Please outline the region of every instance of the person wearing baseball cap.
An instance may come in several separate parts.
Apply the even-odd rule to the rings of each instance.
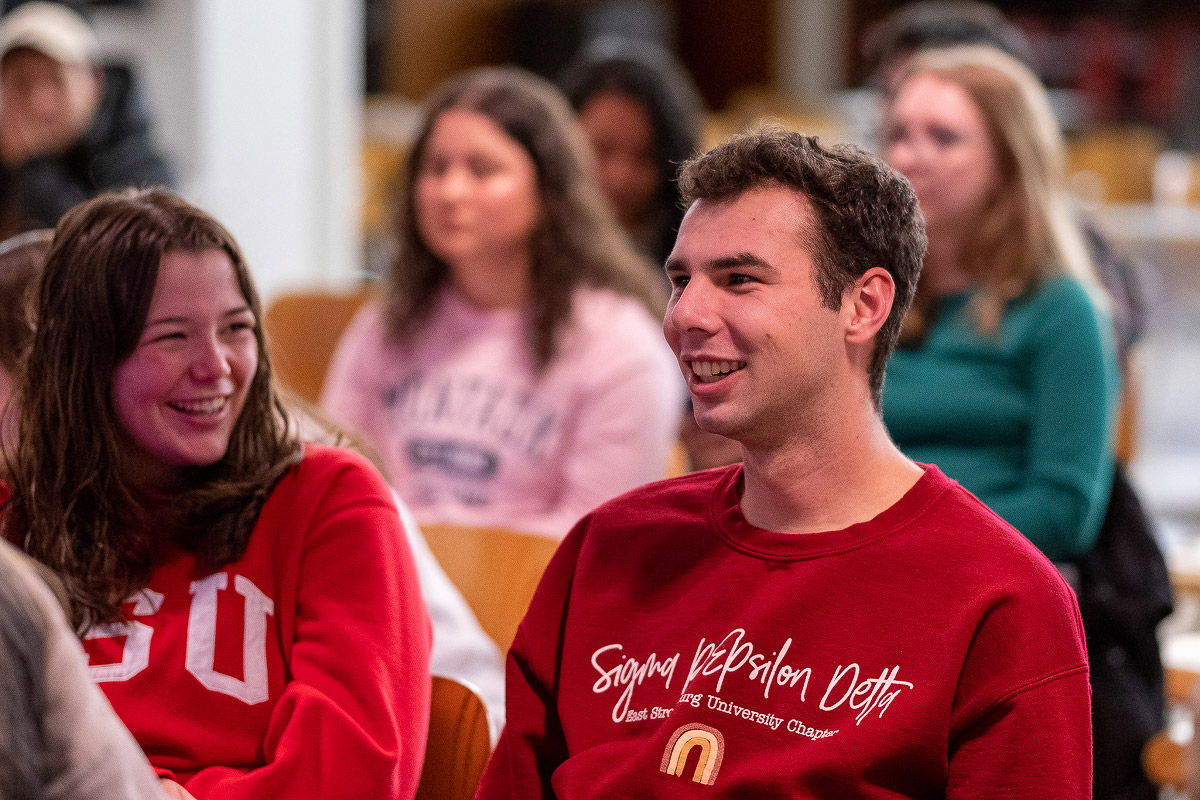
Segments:
[[[126,66],[101,67],[98,60],[98,39],[89,24],[77,13],[63,4],[34,0],[17,7],[0,19],[0,236],[35,228],[52,227],[68,208],[102,191],[130,186],[173,185],[172,170],[150,142],[148,117],[134,99],[131,73]]]

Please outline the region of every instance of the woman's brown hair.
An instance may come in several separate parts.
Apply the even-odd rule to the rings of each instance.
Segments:
[[[976,326],[981,333],[995,332],[1007,302],[1033,289],[1043,279],[1066,272],[1082,282],[1099,299],[1103,297],[1080,230],[1070,211],[1065,181],[1064,146],[1045,91],[1031,71],[1014,58],[992,47],[971,45],[918,52],[908,64],[899,85],[919,75],[930,75],[961,87],[982,114],[996,160],[1000,184],[995,187],[970,240],[961,268],[983,288],[972,300]],[[933,300],[919,281],[916,299],[904,322],[902,342],[923,338]]]
[[[564,97],[549,82],[516,68],[482,68],[455,77],[438,87],[430,100],[408,162],[399,230],[402,248],[390,276],[388,299],[389,318],[393,334],[402,339],[414,333],[431,312],[436,296],[448,279],[448,267],[430,251],[420,236],[416,219],[415,186],[430,133],[440,114],[453,108],[470,110],[488,117],[528,153],[536,166],[541,216],[532,241],[532,309],[531,344],[537,365],[544,367],[554,356],[557,331],[570,316],[572,296],[578,285],[605,287],[637,298],[658,318],[666,305],[662,283],[654,280],[652,269],[635,250],[613,216],[597,185],[589,146]]]
[[[127,478],[127,439],[113,404],[113,371],[134,351],[145,324],[163,256],[170,251],[222,250],[229,257],[240,289],[256,319],[261,321],[261,306],[244,257],[230,233],[208,214],[166,191],[153,189],[104,194],[74,208],[60,221],[36,293],[34,338],[17,380],[21,406],[19,441],[10,481],[12,494],[3,518],[3,535],[61,575],[71,601],[73,622],[80,627],[121,618],[121,603],[147,583],[160,547],[168,541],[196,554],[204,569],[217,569],[242,557],[261,508],[275,483],[299,457],[299,446],[273,388],[261,327],[255,325],[259,362],[224,458],[212,465],[185,468],[181,482],[168,497],[131,484]]]
[[[29,306],[30,287],[35,283],[50,248],[53,230],[42,229],[16,235],[0,243],[0,366],[11,373],[15,372],[21,356],[32,337],[32,324]]]

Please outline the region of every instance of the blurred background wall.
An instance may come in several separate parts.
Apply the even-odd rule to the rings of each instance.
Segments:
[[[180,167],[187,194],[228,222],[251,255],[264,294],[269,297],[290,286],[346,282],[363,266],[363,222],[378,222],[383,211],[362,212],[364,107],[367,113],[366,140],[404,142],[411,121],[405,108],[454,71],[485,63],[515,62],[552,77],[581,42],[600,33],[642,36],[676,49],[714,111],[760,106],[802,112],[836,130],[837,92],[861,84],[866,77],[861,45],[872,24],[900,4],[897,0],[450,0],[437,3],[395,0],[111,0],[89,4],[107,55],[136,64],[156,113],[158,138]],[[1064,121],[1072,125],[1136,123],[1151,126],[1159,149],[1173,144],[1200,149],[1196,108],[1200,103],[1200,6],[1189,0],[1103,0],[1099,2],[1003,0],[997,4],[1031,37],[1052,87],[1083,101]],[[1148,169],[1139,193],[1150,192]]]

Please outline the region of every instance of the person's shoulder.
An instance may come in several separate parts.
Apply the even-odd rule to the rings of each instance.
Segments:
[[[638,299],[607,288],[584,285],[576,289],[573,295],[572,316],[573,323],[586,333],[593,334],[599,332],[615,337],[641,337],[647,331],[651,331],[661,339],[661,325]]]
[[[940,490],[935,502],[930,503],[915,524],[922,529],[931,551],[937,554],[939,574],[947,581],[1006,595],[1036,595],[1066,603],[1070,602],[1072,592],[1056,568],[1032,542],[969,491],[933,467],[927,467]]]
[[[364,303],[362,307],[357,310],[347,326],[344,336],[348,338],[354,338],[360,341],[367,339],[381,343],[386,338],[387,328],[383,302],[373,299]]]
[[[586,358],[607,366],[606,373],[640,367],[673,374],[675,370],[675,360],[663,336],[661,321],[654,318],[646,307],[637,299],[606,288],[584,286],[577,289],[574,295],[570,328],[563,340],[563,353],[575,358]]]
[[[356,369],[354,375],[361,375],[367,367],[376,368],[382,361],[390,359],[396,352],[391,339],[383,304],[377,300],[369,300],[356,311],[339,337],[337,348],[333,355],[327,380],[345,379],[344,371],[347,365],[353,365]]]
[[[715,493],[737,479],[741,470],[741,464],[696,471],[680,476],[648,483],[630,490],[600,505],[585,517],[589,530],[622,532],[633,527],[654,527],[668,520],[676,520],[683,516],[706,517]]]
[[[1075,276],[1065,273],[1060,273],[1044,279],[1040,282],[1028,298],[1027,305],[1030,309],[1040,314],[1075,317],[1082,315],[1095,318],[1099,310],[1095,293],[1099,288],[1090,288]]]
[[[1100,290],[1086,284],[1077,277],[1063,273],[1044,278],[1035,288],[1008,307],[1005,324],[1009,337],[1029,348],[1038,349],[1059,346],[1066,342],[1092,340],[1098,337],[1106,339],[1107,322],[1102,295],[1097,294]]]
[[[365,456],[344,447],[306,442],[303,446],[302,456],[288,475],[294,483],[308,490],[337,483],[350,485],[363,493],[390,499],[390,492],[378,471]]]

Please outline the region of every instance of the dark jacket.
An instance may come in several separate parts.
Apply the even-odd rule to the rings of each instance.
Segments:
[[[1095,799],[1100,800],[1156,800],[1157,790],[1141,771],[1140,754],[1147,740],[1164,727],[1163,673],[1156,633],[1157,624],[1173,610],[1173,599],[1168,570],[1152,534],[1151,523],[1122,469],[1117,467],[1107,514],[1094,547],[1078,563],[1081,585],[1077,593],[1086,636],[1092,689]]]
[[[0,234],[7,236],[27,230],[54,226],[64,213],[78,203],[104,191],[129,187],[160,186],[175,187],[175,176],[167,161],[151,142],[149,115],[141,103],[131,69],[125,65],[112,65],[104,68],[104,93],[92,122],[85,134],[65,152],[40,156],[18,166],[0,168]]]

